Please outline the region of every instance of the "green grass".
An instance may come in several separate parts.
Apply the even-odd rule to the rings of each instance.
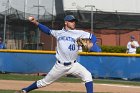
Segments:
[[[43,78],[43,76],[31,75],[17,74],[0,74],[0,80],[20,80],[33,81]]]
[[[51,91],[53,92],[49,91],[33,91],[29,93],[85,93],[83,92],[60,92],[62,91],[58,92],[55,92]],[[0,93],[14,93],[14,90],[0,90]],[[97,93],[110,93],[108,92],[94,92]]]
[[[31,75],[17,74],[0,74],[0,80],[22,80],[31,81],[35,81],[43,78],[44,76]],[[61,78],[56,81],[59,82],[66,82],[77,83],[82,82],[82,80],[78,78],[70,77],[65,78],[67,77],[61,77]]]
[[[43,78],[44,76],[31,75],[17,74],[0,74],[0,80],[20,80],[31,81],[35,81]],[[140,82],[135,81],[131,81],[117,80],[102,79],[93,79],[94,81],[94,83],[111,84],[118,84],[127,85],[131,85],[140,86]],[[62,77],[55,82],[66,82],[77,83],[82,82],[82,80],[78,78],[70,77]]]

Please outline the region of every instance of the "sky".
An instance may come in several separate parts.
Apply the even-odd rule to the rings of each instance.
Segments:
[[[76,10],[78,9],[91,10],[91,7],[85,7],[85,5],[90,5],[95,6],[94,8],[94,12],[96,9],[108,12],[116,12],[114,11],[123,12],[127,12],[136,13],[140,13],[140,0],[64,0],[64,5],[66,11],[68,9],[73,10],[75,9]]]
[[[88,6],[92,6],[93,7],[93,11],[99,10],[107,12],[116,12],[114,11],[121,12],[138,13],[140,13],[140,0],[63,0],[64,5],[62,6],[64,6],[64,10],[84,10],[91,11],[91,7]],[[56,14],[55,9],[55,3],[54,1],[56,0],[9,0],[9,6],[14,8],[20,11],[27,11],[25,12],[30,13],[37,14],[38,12],[38,7],[34,7],[38,5],[38,1],[39,1],[40,9],[40,15],[43,15],[46,11],[48,14],[52,14],[54,15]],[[8,0],[0,0],[0,12],[4,11],[6,8],[7,10],[6,3]],[[24,9],[24,4],[27,7],[25,8]],[[87,6],[89,7],[84,7]]]

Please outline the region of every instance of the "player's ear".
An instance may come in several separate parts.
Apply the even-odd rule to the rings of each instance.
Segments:
[[[67,24],[66,20],[64,24],[67,25]]]

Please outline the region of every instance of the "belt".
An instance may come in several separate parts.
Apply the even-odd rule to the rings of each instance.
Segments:
[[[71,65],[73,63],[71,62],[64,63],[66,62],[62,63],[58,60],[58,63],[63,64],[65,66]],[[75,59],[74,64],[76,61]]]

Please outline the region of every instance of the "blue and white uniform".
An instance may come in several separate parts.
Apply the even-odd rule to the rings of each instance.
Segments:
[[[64,62],[72,62],[77,59],[78,53],[77,54],[78,50],[78,46],[76,40],[81,37],[84,38],[90,38],[91,34],[83,31],[77,30],[68,30],[68,31],[64,29],[56,31],[55,30],[51,30],[51,34],[55,37],[56,37],[57,41],[57,48],[56,57],[59,61]]]
[[[55,64],[48,74],[42,79],[35,82],[29,86],[25,88],[22,89],[22,91],[26,93],[30,91],[38,88],[43,87],[52,83],[56,80],[62,76],[67,74],[71,74],[80,77],[85,83],[85,85],[87,93],[93,93],[93,87],[92,76],[90,72],[87,69],[77,62],[78,52],[78,46],[77,42],[76,42],[78,38],[88,38],[93,42],[93,46],[96,42],[96,37],[92,34],[89,33],[82,30],[67,30],[63,28],[62,30],[51,30],[47,27],[41,24],[37,24],[40,30],[49,35],[51,35],[55,37],[57,42],[56,53],[56,59],[57,59]],[[70,15],[69,15],[64,18],[65,21],[70,21],[75,20],[74,16]],[[99,52],[99,51],[98,47],[92,47],[90,51],[95,51]],[[17,93],[19,93],[18,91]]]
[[[130,40],[127,44],[127,53],[130,54],[136,54],[136,50],[139,46],[139,45],[138,41],[136,41],[134,36],[130,36]]]
[[[39,87],[46,86],[46,84],[50,84],[51,83],[62,76],[66,74],[72,74],[81,77],[83,81],[88,82],[92,82],[92,77],[90,73],[87,69],[77,62],[76,61],[76,60],[78,56],[78,46],[77,42],[76,42],[78,38],[87,38],[91,39],[92,34],[89,33],[81,30],[65,30],[64,28],[61,30],[51,30],[45,26],[41,24],[38,25],[41,30],[49,35],[53,35],[56,39],[57,43],[56,51],[56,55],[57,61],[53,68],[51,70],[46,77],[41,80],[37,81],[38,88]],[[69,65],[64,65],[64,64],[68,64]]]
[[[128,52],[127,50],[128,54],[136,54],[136,50],[139,46],[139,43],[136,41],[129,41],[127,45]],[[136,47],[132,47],[132,43],[133,45]]]

